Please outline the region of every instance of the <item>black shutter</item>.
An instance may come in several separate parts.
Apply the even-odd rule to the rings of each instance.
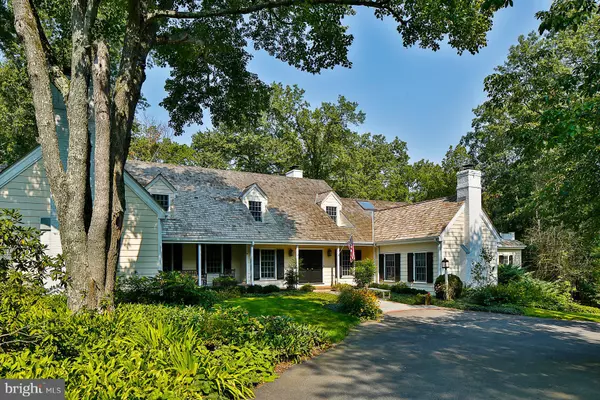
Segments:
[[[162,246],[162,250],[163,252],[162,256],[163,260],[162,259],[163,263],[162,267],[163,271],[171,271],[173,270],[172,259],[172,244],[168,243],[164,243]]]
[[[278,249],[277,252],[277,279],[284,279],[284,250],[282,249]]]
[[[224,274],[226,275],[230,275],[232,271],[232,258],[231,251],[232,249],[231,244],[224,244],[223,247],[223,258]]]
[[[395,256],[395,280],[396,282],[400,281],[400,275],[401,267],[400,269],[401,263],[401,255],[400,253],[396,253]]]
[[[201,265],[201,271],[202,275],[206,275],[207,273],[206,262],[205,264],[206,256],[206,252],[207,246],[204,244],[202,244],[201,247],[201,255],[200,259]]]
[[[345,251],[348,251],[349,253],[349,250],[341,250],[339,253],[339,269],[338,274],[339,274],[338,278],[341,278],[343,274],[342,273],[342,260],[344,259],[343,255]],[[336,267],[337,269],[337,264]]]
[[[432,283],[434,282],[433,271],[433,252],[428,252],[427,255],[427,283]]]
[[[182,261],[183,255],[182,253],[183,249],[183,245],[180,243],[175,243],[177,244],[173,244],[173,259],[174,261],[173,270],[178,271],[182,271]]]
[[[380,254],[379,257],[379,278],[380,282],[383,282],[384,280],[384,271],[385,265],[384,258],[384,254]]]
[[[254,258],[254,280],[260,280],[260,250],[258,249],[254,249],[253,260]]]
[[[362,250],[355,250],[355,260],[357,261],[361,261],[362,259]]]
[[[412,253],[408,253],[407,255],[408,263],[407,261],[408,275],[408,282],[414,282],[413,274],[414,270],[414,265],[413,258],[414,254]]]

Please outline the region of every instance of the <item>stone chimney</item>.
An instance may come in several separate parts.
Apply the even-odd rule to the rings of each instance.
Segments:
[[[477,170],[471,165],[465,165],[457,175],[457,201],[465,201],[464,235],[463,239],[466,250],[466,264],[467,268],[465,278],[470,281],[471,265],[478,260],[481,251],[482,243],[482,201],[481,178],[481,171]]]
[[[303,170],[297,168],[299,167],[295,166],[289,171],[285,173],[286,177],[299,178],[303,178]]]

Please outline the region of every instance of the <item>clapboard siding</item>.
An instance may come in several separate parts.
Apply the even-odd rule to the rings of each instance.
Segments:
[[[463,281],[466,277],[465,269],[466,257],[464,252],[461,247],[464,242],[465,216],[464,211],[459,211],[459,213],[444,235],[443,246],[443,258],[447,258],[449,267],[448,273],[459,276]]]
[[[383,245],[379,247],[379,254],[393,254],[400,253],[401,257],[400,280],[407,283],[411,287],[426,290],[432,292],[433,290],[433,284],[418,282],[408,283],[408,268],[413,266],[408,266],[408,253],[422,253],[433,252],[433,279],[437,278],[438,274],[438,245],[434,242],[423,242],[421,243],[414,243],[387,245]]]

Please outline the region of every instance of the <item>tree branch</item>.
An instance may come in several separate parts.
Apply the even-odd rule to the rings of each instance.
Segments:
[[[252,5],[247,7],[215,10],[193,12],[173,10],[156,10],[147,14],[147,21],[157,18],[194,19],[199,19],[223,16],[238,15],[245,15],[263,10],[303,5],[306,4],[327,4],[357,6],[362,6],[384,10],[389,12],[401,23],[405,22],[398,13],[389,6],[390,0],[377,1],[361,0],[276,0]]]

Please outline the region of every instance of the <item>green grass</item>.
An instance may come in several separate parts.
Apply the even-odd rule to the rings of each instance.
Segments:
[[[345,338],[351,328],[360,322],[358,318],[334,311],[324,306],[328,304],[335,304],[338,296],[328,293],[310,293],[294,292],[292,293],[277,293],[269,296],[243,297],[226,300],[225,304],[244,307],[252,316],[269,315],[285,315],[291,317],[297,322],[319,327],[324,330],[332,342],[338,342]]]
[[[596,314],[582,313],[574,312],[554,311],[536,308],[524,308],[524,315],[529,316],[544,318],[549,318],[563,320],[578,320],[585,321],[600,322],[600,315]]]

